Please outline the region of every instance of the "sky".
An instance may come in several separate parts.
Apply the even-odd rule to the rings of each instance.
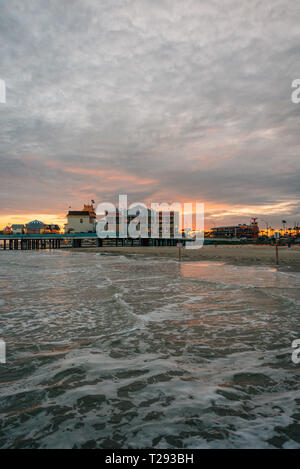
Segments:
[[[258,217],[260,225],[280,226],[283,218],[291,226],[300,220],[300,104],[292,104],[292,81],[300,77],[300,3],[287,0],[244,1],[240,0],[70,0],[0,0],[0,78],[6,82],[6,104],[0,104],[0,226],[36,219],[63,224],[68,209],[77,210],[91,200],[116,203],[119,194],[127,194],[130,203],[175,202],[205,202],[205,227],[249,222],[251,217]]]

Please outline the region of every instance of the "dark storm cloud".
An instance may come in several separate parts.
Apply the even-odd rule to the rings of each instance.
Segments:
[[[116,194],[127,193],[135,200],[146,201],[203,200],[217,206],[235,207],[252,206],[254,214],[269,213],[274,223],[282,217],[282,203],[291,220],[299,217],[299,149],[300,107],[291,103],[291,82],[300,76],[300,9],[296,2],[273,0],[263,2],[249,1],[103,0],[0,1],[0,77],[7,82],[7,104],[0,107],[0,188],[3,211],[11,212],[23,205],[24,211],[61,210],[69,203],[80,204],[90,197],[99,200],[115,200]]]

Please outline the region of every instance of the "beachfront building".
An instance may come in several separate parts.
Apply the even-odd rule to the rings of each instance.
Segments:
[[[13,224],[11,227],[12,231],[14,235],[20,234],[24,234],[25,230],[25,225],[21,224]]]
[[[128,228],[129,224],[133,222],[135,218],[138,218],[142,224],[147,226],[147,234],[144,232],[141,237],[149,238],[153,237],[158,238],[174,238],[183,235],[178,233],[176,229],[179,225],[179,213],[172,211],[160,211],[156,213],[152,210],[148,209],[145,212],[145,207],[137,205],[134,208],[134,214],[127,214],[127,233],[129,237]],[[118,208],[115,212],[106,214],[108,221],[113,224],[115,219],[116,227],[116,235],[122,237],[120,233],[121,227],[121,214]],[[157,227],[155,232],[152,224],[153,218],[157,218]],[[139,229],[139,225],[138,223],[137,229]]]
[[[79,211],[69,211],[67,217],[67,224],[65,224],[65,233],[91,233],[95,232],[96,228],[96,214],[93,205],[84,205],[83,210]]]
[[[3,230],[3,233],[4,235],[8,235],[13,234],[12,228],[10,226],[6,226]]]
[[[44,223],[38,220],[34,220],[26,225],[26,233],[29,234],[43,234],[44,232]]]
[[[171,238],[178,237],[178,234],[175,227],[179,228],[179,213],[172,211],[166,212],[160,211],[159,214],[159,236],[160,238],[164,237],[164,228],[166,231],[165,235],[166,235]],[[164,221],[165,219],[166,221],[166,225],[163,229]]]
[[[232,226],[227,226],[215,227],[211,229],[211,236],[215,238],[242,238],[253,239],[257,238],[259,233],[259,229],[258,224],[254,217],[250,225],[245,224],[241,224]]]
[[[65,233],[92,233],[96,232],[96,214],[93,205],[84,205],[83,210],[77,211],[69,211],[67,215],[67,222],[65,225]],[[179,235],[175,227],[178,226],[179,213],[172,211],[164,212],[160,211],[156,214],[158,226],[157,233],[154,237],[161,238],[175,238]],[[145,217],[147,218],[142,222],[148,225],[146,237],[144,231],[142,237],[152,238],[154,234],[153,232],[152,219],[154,215],[152,210],[148,209],[145,214],[145,207],[136,205],[132,215],[127,214],[126,218],[127,226],[137,217],[141,220]],[[110,213],[106,212],[102,215],[107,217],[108,224],[116,225],[116,237],[122,237],[121,228],[121,213],[117,207],[116,212]],[[163,229],[163,222],[165,222],[165,225]],[[140,229],[138,225],[136,229]],[[113,238],[115,235],[111,234]]]
[[[125,217],[127,228],[127,234],[122,225],[124,222],[121,211],[117,208],[110,213],[106,211],[99,215],[98,222],[105,216],[107,223],[107,228],[108,232],[107,237],[118,238],[131,237],[128,228],[131,223],[131,229],[135,232],[134,223],[135,218],[137,222],[136,230],[142,229],[140,238],[171,238],[175,239],[187,236],[184,231],[179,232],[179,212],[172,210],[165,211],[159,210],[155,212],[142,205],[136,204],[131,210],[130,214],[126,210]],[[67,222],[64,226],[64,233],[95,233],[97,223],[95,210],[93,204],[89,205],[84,205],[82,210],[75,211],[71,209],[67,215]],[[111,234],[108,229],[109,227],[115,227]],[[156,219],[156,227],[153,226],[153,219]],[[144,227],[147,227],[145,232]]]
[[[44,225],[44,233],[50,233],[59,234],[61,230],[59,226],[54,224],[55,225],[51,224],[53,225]]]

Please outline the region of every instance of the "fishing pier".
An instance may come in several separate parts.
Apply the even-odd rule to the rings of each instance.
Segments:
[[[0,235],[0,250],[50,250],[66,248],[83,248],[109,246],[124,246],[128,247],[133,246],[177,246],[178,242],[184,246],[186,242],[186,239],[164,238],[123,238],[119,237],[102,239],[98,237],[96,233],[74,233],[72,234],[30,234],[15,235],[11,234],[7,235]]]

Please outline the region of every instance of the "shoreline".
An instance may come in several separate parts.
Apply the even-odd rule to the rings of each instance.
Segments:
[[[193,261],[221,261],[229,264],[250,266],[255,265],[262,265],[279,268],[284,266],[296,271],[300,271],[300,247],[296,246],[289,248],[285,246],[279,247],[279,265],[276,265],[275,246],[258,246],[248,245],[226,246],[210,246],[206,245],[199,249],[182,249],[182,262]],[[98,247],[88,247],[86,248],[68,248],[73,252],[88,252],[99,253],[105,255],[121,255],[130,257],[134,256],[147,257],[157,257],[178,260],[178,247]]]

